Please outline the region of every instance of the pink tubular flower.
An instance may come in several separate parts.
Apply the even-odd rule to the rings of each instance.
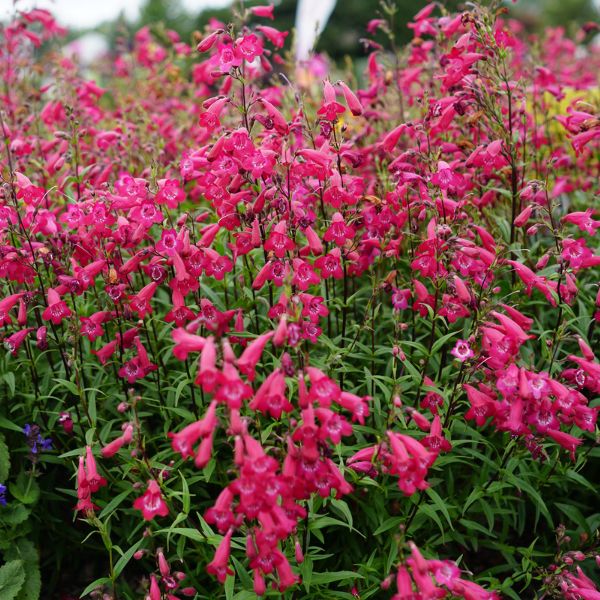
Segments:
[[[13,356],[17,356],[18,351],[21,346],[30,332],[33,331],[33,328],[26,328],[12,334],[4,339],[4,345],[10,352]]]
[[[72,312],[61,298],[58,292],[52,288],[48,288],[47,293],[47,308],[43,311],[42,316],[43,320],[50,321],[56,325],[60,324],[64,318],[71,316]]]
[[[516,217],[514,221],[514,226],[521,227],[525,225],[529,219],[533,211],[533,206],[529,205]]]
[[[193,447],[200,438],[212,435],[217,425],[216,409],[217,405],[217,400],[212,400],[203,418],[187,426],[176,434],[169,432],[168,437],[172,439],[172,447],[174,451],[180,453],[183,458],[194,456]]]
[[[255,27],[259,31],[277,48],[282,48],[285,42],[285,38],[287,37],[288,31],[282,32],[272,27],[259,25]]]
[[[216,367],[216,349],[213,336],[209,336],[205,341],[205,343],[201,353],[198,372],[195,383],[202,386],[203,390],[206,392],[211,392],[218,383],[220,374]]]
[[[311,226],[307,226],[304,231],[304,233],[307,239],[308,245],[313,255],[319,255],[323,253],[323,245],[318,235]]]
[[[394,148],[397,144],[401,136],[406,130],[406,124],[402,124],[397,127],[386,134],[385,138],[381,141],[381,148],[386,152],[390,153]]]
[[[273,20],[274,18],[274,7],[273,3],[268,5],[256,6],[251,7],[250,10],[252,14],[258,17],[267,18]]]
[[[493,416],[497,411],[496,403],[494,399],[469,384],[463,384],[463,387],[466,391],[471,407],[465,415],[465,419],[475,419],[478,426],[482,426],[487,421],[488,417]]]
[[[102,448],[101,453],[103,458],[109,458],[113,456],[123,447],[123,445],[131,443],[133,432],[133,425],[127,424],[124,431],[122,435],[117,438]]]
[[[86,449],[85,466],[85,477],[91,492],[94,493],[98,491],[101,487],[106,485],[107,481],[98,473],[95,459],[91,447],[87,445]]]
[[[357,97],[351,89],[343,82],[339,81],[337,84],[342,90],[346,103],[349,109],[354,116],[359,116],[363,114],[363,108],[361,103]]]
[[[216,551],[212,561],[207,565],[206,569],[209,574],[216,576],[220,583],[224,583],[228,575],[233,575],[233,572],[228,565],[231,549],[231,540],[233,533],[233,529],[229,529],[228,531],[221,541]]]
[[[590,208],[583,212],[573,212],[562,217],[561,221],[574,224],[583,231],[585,231],[591,235],[595,235],[597,229],[600,228],[600,221],[592,218],[595,213],[594,209]]]
[[[267,240],[264,245],[264,250],[274,253],[276,257],[283,258],[287,253],[295,248],[294,242],[286,234],[286,229],[287,225],[285,219],[274,226]]]
[[[121,448],[125,444],[123,437],[124,436],[120,436],[102,448],[101,455],[102,453],[103,458],[109,458],[115,455]]]
[[[19,293],[12,294],[0,301],[0,326],[7,325],[11,323],[11,318],[9,314],[10,311],[24,295],[24,291]]]
[[[77,511],[85,512],[92,511],[96,508],[91,499],[91,489],[87,477],[84,465],[84,457],[80,455],[77,474],[77,494],[78,502],[76,508]]]
[[[335,279],[339,279],[343,278],[343,271],[341,263],[341,252],[340,248],[333,248],[329,253],[324,256],[321,256],[316,259],[314,264],[316,268],[320,270],[321,276],[325,279],[332,277]]]
[[[219,580],[233,596],[289,596],[319,558],[318,572],[298,595],[391,598],[395,600],[495,600],[482,581],[510,594],[511,549],[537,536],[533,555],[552,563],[517,565],[513,596],[540,594],[572,600],[600,600],[596,586],[583,574],[597,554],[591,535],[578,535],[579,514],[566,514],[554,548],[551,531],[514,532],[514,506],[527,516],[536,506],[526,482],[560,504],[573,489],[582,512],[597,498],[575,471],[589,474],[600,412],[600,325],[598,165],[600,146],[597,24],[584,24],[571,39],[561,26],[530,34],[525,22],[481,2],[424,1],[407,27],[413,40],[396,48],[391,5],[366,20],[364,75],[345,75],[329,58],[295,48],[273,12],[281,0],[242,1],[222,23],[215,17],[185,42],[169,28],[145,26],[92,69],[107,86],[102,90],[71,57],[43,51],[59,29],[48,11],[30,10],[17,6],[1,28],[0,271],[0,336],[6,348],[0,376],[0,433],[16,443],[17,465],[0,485],[0,523],[10,515],[25,469],[73,461],[77,528],[93,526],[95,502],[113,513],[112,542],[141,562],[98,595],[146,595],[145,600],[176,600],[200,594],[187,582],[210,578],[208,595],[219,597]],[[205,521],[197,515],[215,556],[195,565],[199,552],[172,536],[190,509],[202,509]],[[356,525],[331,545],[320,526],[343,515],[348,504]],[[557,471],[569,476],[549,491],[550,454],[565,462]],[[41,422],[57,446],[56,456],[40,455]],[[460,508],[474,484],[484,496],[463,515]],[[374,506],[386,529],[377,541],[369,512]],[[449,506],[455,530],[445,537],[441,505]],[[44,505],[31,503],[32,523],[44,523]],[[517,454],[490,469],[509,441]],[[347,557],[331,554],[347,539],[353,545]],[[372,573],[387,565],[380,594]],[[357,572],[337,582],[335,570],[354,567]],[[477,485],[489,471],[493,487]],[[457,13],[449,5],[470,4]]]
[[[393,596],[393,600],[407,600],[419,598],[427,599],[444,598],[450,595],[468,600],[498,600],[497,593],[489,592],[477,584],[462,578],[461,572],[454,562],[447,560],[426,559],[413,542],[409,542],[410,556],[403,561],[398,568],[396,575],[397,594]]]
[[[159,486],[156,480],[149,480],[146,492],[135,500],[133,504],[134,508],[141,511],[144,519],[147,520],[152,520],[156,515],[163,516],[168,515],[169,510],[164,500]]]
[[[151,573],[150,579],[149,600],[161,600],[161,594],[159,585],[155,575]]]
[[[474,353],[468,342],[464,340],[458,340],[453,348],[450,353],[457,358],[460,362],[464,362],[470,358],[474,357]]]
[[[262,355],[265,347],[269,340],[274,336],[274,332],[271,331],[259,336],[248,345],[237,361],[237,365],[241,372],[248,377],[249,381],[253,381],[255,376],[255,368]]]
[[[209,462],[212,455],[213,441],[213,431],[210,431],[202,440],[200,444],[197,449],[194,461],[195,466],[199,469],[204,468]]]
[[[203,421],[197,421],[187,426],[177,434],[169,433],[169,437],[171,437],[173,450],[180,453],[184,458],[194,456],[192,449],[198,440],[202,437],[205,427]]]
[[[320,279],[313,269],[313,267],[307,262],[296,257],[292,262],[294,275],[293,274],[292,284],[296,285],[300,290],[305,291],[311,286],[319,283]]]
[[[180,360],[186,360],[189,353],[192,352],[201,352],[204,346],[206,340],[202,337],[191,333],[182,328],[178,328],[172,331],[172,337],[175,343],[175,347],[173,349],[173,353],[176,358]]]
[[[438,451],[448,452],[452,449],[452,445],[450,443],[444,436],[442,430],[441,420],[439,415],[435,415],[431,425],[429,433],[422,441],[423,445],[430,449],[433,452],[440,452]]]
[[[583,443],[583,440],[574,436],[561,431],[552,429],[548,429],[546,432],[547,435],[568,451],[573,461],[575,460],[575,452],[577,447]]]
[[[173,228],[169,230],[163,230],[161,234],[161,239],[156,244],[156,250],[169,256],[173,256],[177,253],[181,252],[182,247],[182,243],[179,239],[177,233]]]
[[[207,52],[215,43],[223,32],[223,30],[218,30],[213,32],[206,37],[198,44],[196,48],[198,52]]]
[[[279,133],[283,135],[288,134],[288,124],[284,117],[278,109],[270,102],[266,98],[261,98],[260,102],[266,111],[274,129]]]
[[[285,314],[280,317],[279,323],[275,331],[273,339],[273,345],[277,347],[282,345],[286,342],[288,334],[287,325],[287,319]]]
[[[368,33],[372,35],[376,33],[377,29],[385,25],[386,21],[382,19],[370,19],[372,20],[368,21],[366,29]]]
[[[341,213],[337,212],[332,216],[332,223],[323,236],[324,241],[331,242],[329,241],[334,241],[336,245],[343,246],[348,238],[348,240],[353,239],[355,234],[354,229],[346,224]]]

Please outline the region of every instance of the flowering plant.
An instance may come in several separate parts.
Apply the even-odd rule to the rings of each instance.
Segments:
[[[230,24],[213,22],[192,47],[172,32],[138,31],[132,47],[97,63],[94,81],[58,50],[63,30],[46,10],[21,11],[1,30],[0,73],[2,79],[0,225],[0,319],[4,344],[0,414],[0,552],[0,598],[47,598],[53,594],[113,598],[380,598],[598,598],[597,430],[600,365],[597,352],[600,299],[596,234],[600,137],[599,52],[584,30],[572,41],[559,28],[533,40],[501,9],[476,6],[454,15],[431,3],[413,18],[414,41],[399,50],[392,35],[393,5],[383,3],[381,17],[367,24],[369,56],[360,85],[349,72],[322,78],[311,62],[296,79],[286,51],[287,34],[268,25],[273,6],[235,10]]]

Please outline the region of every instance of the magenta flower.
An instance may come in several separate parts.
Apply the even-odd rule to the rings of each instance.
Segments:
[[[144,519],[147,520],[151,520],[156,516],[164,516],[168,515],[169,511],[158,484],[155,480],[149,480],[146,492],[135,500],[133,504],[134,508],[141,511]]]
[[[474,357],[474,352],[468,342],[464,340],[458,340],[453,348],[450,353],[461,362],[464,362],[470,358]]]

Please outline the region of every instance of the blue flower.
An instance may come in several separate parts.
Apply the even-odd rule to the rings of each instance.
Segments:
[[[52,450],[52,440],[49,438],[45,438],[41,435],[39,426],[35,425],[27,424],[23,428],[23,432],[27,438],[27,443],[30,449],[30,458],[36,455],[41,451]]]
[[[7,487],[4,485],[0,483],[0,505],[5,506],[6,506],[7,502],[6,497]]]

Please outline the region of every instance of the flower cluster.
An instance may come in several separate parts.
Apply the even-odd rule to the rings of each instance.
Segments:
[[[410,541],[409,546],[411,554],[399,567],[396,573],[395,578],[397,593],[392,596],[393,600],[401,600],[421,598],[463,598],[467,600],[498,600],[498,595],[493,592],[489,592],[480,586],[462,577],[461,571],[454,561],[447,560],[425,559],[416,545]],[[391,582],[388,578],[382,585],[388,588]]]
[[[32,462],[36,462],[40,452],[50,450],[52,449],[52,440],[49,438],[44,438],[40,432],[40,428],[36,425],[26,424],[23,429],[23,432],[26,437],[26,441],[29,448],[29,457]]]
[[[97,508],[93,503],[91,497],[92,493],[96,493],[103,486],[107,485],[106,479],[99,474],[95,458],[93,454],[90,446],[87,446],[85,456],[80,456],[77,474],[77,494],[78,502],[75,510],[86,512],[93,511]]]
[[[348,493],[353,489],[345,480],[338,467],[328,456],[330,443],[340,444],[342,436],[352,435],[352,425],[338,410],[350,411],[353,420],[363,423],[369,413],[366,399],[341,391],[339,385],[315,367],[306,367],[306,376],[302,371],[296,374],[289,355],[283,355],[281,367],[272,371],[254,393],[250,384],[255,377],[255,368],[270,340],[275,347],[285,342],[286,330],[280,326],[275,331],[264,334],[249,343],[237,359],[229,344],[223,344],[221,349],[222,364],[217,366],[217,350],[213,337],[204,338],[177,328],[172,334],[176,342],[175,351],[179,358],[186,358],[189,352],[200,351],[196,382],[206,394],[215,393],[204,417],[175,434],[170,433],[173,449],[181,454],[183,458],[194,457],[195,467],[204,468],[211,458],[214,435],[218,428],[217,407],[221,404],[226,406],[228,426],[225,431],[234,438],[234,463],[239,476],[223,490],[205,516],[207,523],[214,524],[225,537],[209,569],[222,583],[230,572],[227,565],[233,527],[247,526],[248,530],[246,552],[254,573],[254,591],[261,596],[265,591],[265,576],[276,572],[280,589],[284,590],[296,581],[287,559],[278,545],[296,532],[298,522],[306,517],[306,511],[300,502],[317,493],[326,499],[334,491],[336,498]],[[301,420],[287,439],[286,454],[280,462],[267,454],[262,445],[248,433],[248,420],[240,415],[245,399],[250,409],[279,420],[284,413],[293,411],[294,407],[287,398],[286,376],[295,377]]]
[[[158,575],[150,574],[150,584],[148,596],[150,600],[161,600],[163,592],[169,600],[176,600],[180,597],[176,594],[182,594],[183,597],[192,597],[196,595],[196,591],[194,587],[190,586],[181,587],[187,575],[181,571],[172,571],[171,566],[167,560],[162,549],[157,550],[156,558],[159,572]],[[144,552],[136,558],[141,558]]]

